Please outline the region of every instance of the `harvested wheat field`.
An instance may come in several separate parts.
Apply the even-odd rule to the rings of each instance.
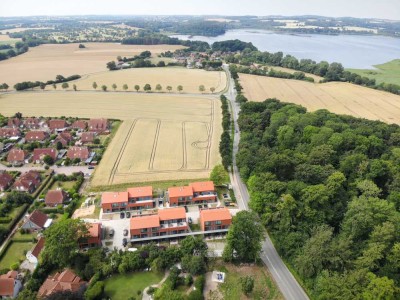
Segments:
[[[165,87],[171,86],[175,92],[178,85],[182,85],[184,93],[199,93],[199,85],[204,85],[206,89],[206,93],[211,93],[209,88],[214,87],[216,92],[222,91],[226,85],[226,77],[225,72],[207,71],[196,69],[190,69],[178,67],[168,68],[142,68],[113,71],[107,71],[95,74],[88,75],[78,80],[69,83],[70,91],[72,88],[72,84],[75,84],[79,90],[93,90],[93,82],[97,83],[99,90],[102,85],[106,85],[110,91],[114,82],[117,86],[117,91],[123,91],[123,85],[128,84],[128,91],[135,91],[133,86],[139,85],[142,92],[145,84],[150,84],[154,92],[157,83],[163,87],[161,91],[168,92]],[[46,89],[50,90],[53,88],[49,85]],[[61,85],[57,88],[61,90]]]
[[[155,54],[170,50],[171,51],[185,47],[172,45],[123,45],[116,43],[84,43],[87,48],[81,49],[77,48],[79,44],[48,44],[30,48],[28,52],[13,58],[6,60],[0,62],[0,82],[5,82],[10,86],[23,81],[43,81],[54,80],[57,75],[60,74],[66,77],[76,74],[82,75],[99,72],[107,70],[106,63],[110,61],[115,60],[117,56],[133,56],[142,52],[148,50]]]
[[[97,117],[104,117],[124,120],[105,153],[92,181],[93,186],[117,184],[136,182],[203,178],[207,178],[212,168],[220,162],[219,149],[219,139],[222,132],[220,103],[217,97],[159,94],[114,93],[92,92],[26,92],[18,93],[4,94],[0,96],[0,112],[8,117],[19,111],[26,116],[73,116],[86,118]]]
[[[380,120],[389,123],[393,123],[400,124],[400,96],[385,92],[359,86],[348,83],[335,82],[320,84],[309,83],[304,81],[283,79],[243,74],[240,74],[240,80],[247,98],[252,101],[262,101],[268,98],[276,98],[282,101],[299,104],[312,111],[320,109],[326,109],[334,113],[343,114],[374,120]]]

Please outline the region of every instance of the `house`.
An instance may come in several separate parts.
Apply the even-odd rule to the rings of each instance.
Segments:
[[[51,225],[53,219],[49,219],[47,215],[44,213],[38,210],[34,210],[25,220],[23,226],[22,224],[21,229],[23,229],[27,230],[31,232],[35,232],[43,230],[47,228]]]
[[[101,245],[101,223],[88,223],[88,237],[82,238],[81,238],[79,242],[79,246],[81,249],[84,248],[89,248],[96,247]]]
[[[190,183],[189,186],[176,187],[172,187],[168,189],[168,197],[170,206],[174,206],[196,204],[201,204],[206,203],[213,202],[217,201],[217,196],[214,185],[212,181],[205,182],[200,182]]]
[[[64,146],[62,147],[67,147],[69,143],[73,140],[72,134],[70,132],[66,131],[59,133],[55,140],[55,143],[60,142]]]
[[[11,185],[13,181],[13,177],[8,173],[4,171],[2,172],[0,172],[0,191],[2,192],[8,189]]]
[[[82,132],[81,138],[81,142],[82,144],[93,143],[95,138],[96,134],[95,132],[84,132],[83,134]]]
[[[38,241],[33,247],[30,251],[27,252],[26,257],[28,261],[36,266],[38,263],[39,258],[40,254],[43,249],[45,245],[45,239],[42,237],[40,237]]]
[[[109,124],[108,119],[100,118],[102,119],[90,119],[88,123],[88,130],[94,132],[101,134],[99,133],[104,133],[109,132],[110,127]]]
[[[47,132],[43,131],[30,131],[26,133],[25,138],[26,142],[42,142],[46,140],[49,137]]]
[[[55,161],[57,156],[57,150],[52,148],[35,148],[33,154],[33,162],[38,164],[43,163],[43,161],[44,157],[48,155],[49,156]]]
[[[87,160],[89,157],[89,149],[86,147],[72,147],[68,150],[67,155],[67,157],[72,160],[76,159],[77,158],[83,161]]]
[[[0,138],[7,138],[12,139],[10,138],[16,139],[20,137],[21,137],[21,133],[19,129],[17,128],[0,128]]]
[[[84,281],[79,277],[70,269],[66,269],[61,273],[56,272],[53,276],[49,276],[42,285],[39,290],[37,294],[38,298],[45,298],[50,295],[56,292],[68,291],[77,292],[86,287],[87,282]]]
[[[48,191],[45,197],[45,204],[50,207],[56,207],[57,205],[61,205],[65,203],[68,198],[68,194],[64,191],[60,189],[56,189],[58,190],[52,190]]]
[[[21,119],[17,118],[12,118],[8,119],[8,121],[7,126],[10,128],[18,128],[22,126],[23,125],[23,121],[22,123]]]
[[[16,148],[12,148],[8,154],[7,158],[7,162],[14,166],[19,165],[23,165],[27,156],[27,152],[23,150]]]
[[[24,121],[24,126],[29,129],[38,129],[40,126],[40,120],[36,118],[26,118]]]
[[[33,193],[40,184],[41,180],[40,173],[36,171],[31,170],[20,176],[20,178],[14,183],[13,188],[17,191]]]
[[[77,129],[82,131],[86,130],[87,126],[87,122],[83,120],[78,120],[74,122],[71,127],[74,129]]]
[[[48,122],[48,125],[51,131],[61,131],[68,127],[68,125],[66,121],[61,119],[53,119]]]
[[[22,287],[22,283],[21,282],[18,278],[18,272],[16,271],[9,271],[8,273],[1,275],[0,276],[0,299],[11,299],[16,298],[18,294]]]
[[[101,205],[104,213],[116,212],[130,210],[139,210],[150,209],[155,207],[155,203],[153,199],[153,191],[151,186],[141,187],[131,188],[127,189],[127,192],[106,192],[102,194],[102,200]]]
[[[174,208],[162,209],[158,211],[157,215],[150,215],[144,216],[134,217],[130,219],[130,231],[131,239],[135,240],[151,238],[154,239],[160,239],[172,237],[175,235],[187,233],[189,230],[188,224],[186,220],[186,213],[183,207]]]
[[[204,209],[200,210],[200,227],[202,231],[211,231],[224,229],[228,229],[230,226],[232,222],[232,217],[228,209],[224,207],[219,208],[209,209]]]

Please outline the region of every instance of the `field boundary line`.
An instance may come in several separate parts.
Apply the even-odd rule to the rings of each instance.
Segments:
[[[186,139],[186,122],[188,121],[183,121],[182,124],[182,151],[183,149],[182,155],[182,159],[183,159],[181,168],[178,170],[186,170],[187,168],[187,156]]]
[[[154,119],[157,120],[157,125],[155,134],[154,139],[152,150],[151,154],[148,168],[149,170],[153,170],[154,168],[154,162],[157,149],[158,142],[160,129],[161,125],[161,119]]]

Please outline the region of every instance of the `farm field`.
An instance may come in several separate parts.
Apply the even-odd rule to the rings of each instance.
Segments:
[[[292,74],[299,71],[292,69],[282,67],[272,66],[267,66],[268,68],[268,70],[274,69],[274,70],[288,73]],[[323,77],[319,76],[309,73],[305,73],[305,76],[310,77],[314,79],[315,83],[318,83],[319,81],[324,79]]]
[[[220,162],[219,148],[219,139],[222,132],[220,103],[216,96],[196,96],[164,94],[84,92],[23,92],[25,93],[4,94],[0,96],[0,110],[5,116],[10,116],[19,111],[26,116],[73,116],[85,118],[102,117],[124,120],[105,153],[92,181],[93,186],[153,181],[207,178],[212,168]]]
[[[172,45],[123,45],[116,43],[84,43],[87,48],[81,49],[78,48],[78,44],[48,44],[30,48],[28,52],[13,58],[5,60],[0,62],[0,82],[6,82],[11,88],[16,83],[24,81],[43,81],[54,80],[56,76],[60,74],[66,77],[76,74],[82,75],[104,71],[106,71],[106,63],[112,60],[115,60],[118,55],[125,56],[132,56],[147,50],[151,51],[153,55],[169,50],[172,51],[185,47]]]
[[[370,78],[375,79],[378,84],[383,82],[387,83],[396,84],[400,85],[400,59],[396,59],[386,63],[373,66],[377,69],[372,70],[364,69],[347,69],[350,71],[360,75],[360,76],[364,76]]]
[[[199,93],[199,85],[202,84],[206,87],[206,93],[210,93],[210,87],[216,88],[215,92],[222,91],[226,85],[226,77],[225,72],[214,72],[195,69],[190,69],[179,67],[167,67],[163,68],[138,68],[113,71],[107,71],[85,76],[78,80],[68,83],[72,91],[72,84],[76,84],[78,90],[93,90],[92,83],[96,82],[100,91],[102,85],[106,85],[110,91],[114,82],[117,86],[117,91],[123,91],[123,85],[128,84],[128,91],[134,91],[134,85],[139,85],[142,91],[145,84],[150,84],[154,92],[157,83],[163,87],[162,91],[167,92],[166,88],[169,84],[175,92],[178,85],[183,85],[183,93]],[[46,88],[52,90],[51,85]],[[61,83],[58,88],[61,89]]]
[[[282,101],[289,102],[301,105],[312,111],[320,109],[326,109],[335,113],[349,115],[374,120],[380,120],[389,123],[395,123],[400,124],[400,96],[347,83],[335,82],[320,84],[310,83],[303,81],[274,78],[244,74],[240,74],[240,81],[244,89],[244,93],[249,100],[254,101],[263,101],[268,98],[276,98]]]

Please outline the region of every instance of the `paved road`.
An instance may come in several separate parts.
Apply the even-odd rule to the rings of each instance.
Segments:
[[[271,240],[267,234],[265,240],[262,245],[262,252],[260,256],[263,261],[266,265],[274,278],[284,297],[289,300],[305,300],[309,299],[305,292],[288,269],[278,254]],[[237,122],[240,109],[239,105],[235,102],[236,92],[234,89],[234,83],[229,74],[228,66],[224,64],[224,69],[227,71],[230,82],[228,90],[225,95],[231,103],[232,113],[234,119],[235,135],[234,133],[233,156],[233,169],[230,175],[233,188],[240,209],[249,210],[248,204],[249,200],[249,194],[246,186],[241,179],[236,163],[236,155],[238,151],[238,147],[240,138],[240,130]]]
[[[49,169],[53,169],[56,174],[63,174],[70,175],[76,172],[82,172],[85,174],[92,174],[94,170],[93,169],[89,169],[88,166],[63,166],[61,167],[53,166]],[[43,171],[45,170],[43,166],[33,166],[11,167],[6,167],[5,165],[1,164],[0,165],[0,171],[18,171],[22,173],[27,172],[31,170]]]

